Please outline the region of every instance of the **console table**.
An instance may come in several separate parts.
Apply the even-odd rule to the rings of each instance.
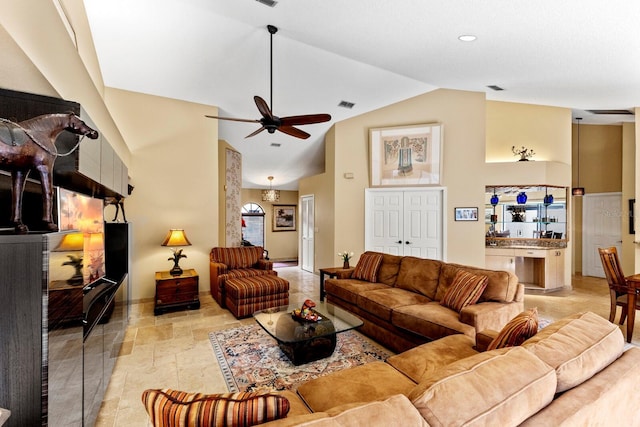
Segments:
[[[327,268],[319,268],[320,276],[320,301],[324,301],[325,293],[324,286],[325,274],[331,278],[348,278],[351,274],[351,272],[356,268],[352,267],[348,268],[338,267],[331,267]]]

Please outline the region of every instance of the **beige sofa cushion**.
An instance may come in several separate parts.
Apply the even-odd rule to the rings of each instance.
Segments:
[[[391,322],[391,317],[392,311],[396,308],[408,305],[421,304],[429,303],[431,300],[424,296],[418,293],[412,292],[402,289],[387,287],[384,289],[379,289],[362,292],[357,299],[357,304],[361,309],[366,311],[387,322]]]
[[[384,399],[396,394],[408,394],[417,384],[386,363],[382,362],[371,362],[353,368],[347,369],[314,379],[300,385],[297,390],[299,395],[314,412],[326,411],[338,405],[351,403],[362,402]]]
[[[383,254],[382,262],[378,270],[377,278],[377,282],[385,284],[389,286],[394,286],[397,279],[400,266],[403,257],[401,256],[387,254]]]
[[[551,324],[523,343],[522,346],[555,369],[558,377],[557,392],[562,392],[582,383],[610,364],[620,356],[624,348],[624,338],[618,326],[591,312],[587,312],[574,315]]]
[[[362,404],[343,410],[335,416],[310,421],[299,424],[299,426],[327,427],[376,426],[421,426],[428,427],[428,425],[421,415],[411,403],[405,395],[394,395],[382,401],[375,401]],[[341,409],[339,406],[336,411]]]
[[[478,302],[488,301],[492,301],[508,303],[514,301],[518,293],[518,278],[512,273],[504,271],[499,271],[476,268],[455,264],[443,263],[439,279],[435,300],[440,301],[453,281],[458,270],[462,270],[474,274],[487,276],[488,280],[487,286]]]
[[[458,313],[450,309],[445,307],[434,301],[426,304],[409,305],[395,308],[392,313],[391,322],[394,326],[407,330],[419,335],[426,337],[431,340],[435,340],[449,335],[461,333],[475,338],[475,327],[461,322]]]
[[[454,334],[416,347],[396,355],[389,357],[386,362],[418,384],[432,375],[439,369],[461,359],[478,354],[478,351],[474,350],[474,340],[467,335],[459,334]]]
[[[455,362],[441,369],[431,377],[417,385],[408,397],[431,427],[456,425],[482,426],[517,425],[549,404],[553,399],[556,387],[556,377],[553,369],[532,354],[520,347],[511,347],[483,353]]]

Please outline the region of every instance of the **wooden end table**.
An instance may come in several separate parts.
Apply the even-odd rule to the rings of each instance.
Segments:
[[[190,309],[196,309],[200,308],[199,293],[199,277],[194,269],[185,269],[181,275],[173,276],[167,271],[157,272],[155,276],[156,284],[155,302],[154,315],[162,314],[165,310],[184,307]]]
[[[329,276],[331,278],[348,278],[355,269],[354,267],[347,268],[339,267],[331,267],[327,268],[319,268],[320,276],[320,301],[324,301],[325,293],[324,285],[325,275]]]

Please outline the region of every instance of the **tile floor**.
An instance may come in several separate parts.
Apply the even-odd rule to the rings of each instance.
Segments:
[[[209,393],[227,392],[226,386],[214,356],[208,337],[208,332],[253,323],[252,319],[237,320],[227,310],[221,309],[207,291],[201,294],[201,309],[193,311],[180,311],[154,316],[152,300],[132,304],[131,317],[124,344],[117,362],[100,411],[96,426],[102,427],[125,426],[147,426],[147,417],[140,398],[142,391],[148,388],[168,388]],[[539,295],[525,295],[525,307],[538,307],[540,316],[554,320],[579,311],[592,311],[608,319],[609,309],[608,288],[604,279],[575,276],[573,280],[573,290]],[[290,300],[303,300],[308,296],[317,297],[319,293],[319,276],[303,271],[297,267],[278,268],[279,275],[290,281]],[[636,317],[633,342],[640,346],[640,318]]]

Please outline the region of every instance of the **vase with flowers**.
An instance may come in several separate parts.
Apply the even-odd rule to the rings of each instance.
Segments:
[[[345,251],[344,252],[340,252],[337,254],[343,261],[343,268],[348,269],[346,268],[350,268],[349,264],[349,260],[353,257],[354,253],[355,252],[351,252]]]

